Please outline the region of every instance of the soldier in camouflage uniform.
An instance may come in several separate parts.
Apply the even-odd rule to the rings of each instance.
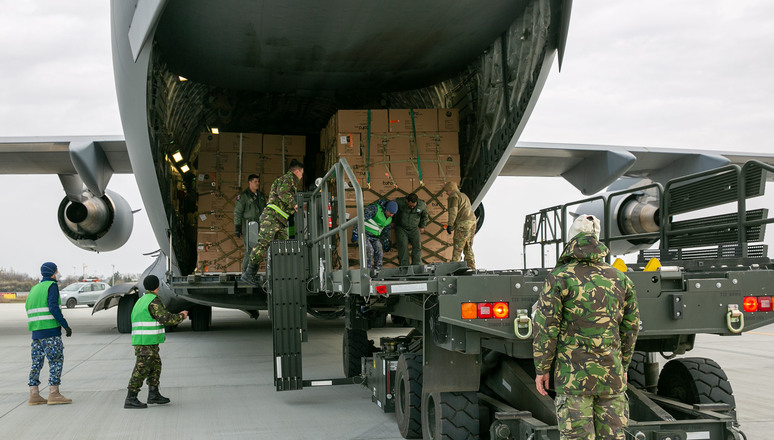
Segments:
[[[538,301],[534,319],[535,327],[533,346],[537,390],[543,395],[547,394],[551,366],[555,361],[554,380],[557,423],[562,439],[625,439],[624,427],[628,425],[628,400],[626,396],[626,371],[631,360],[639,327],[639,313],[633,284],[626,275],[604,262],[609,248],[599,242],[596,234],[587,232],[581,226],[580,232],[572,236],[559,259],[559,263],[546,280],[544,289]],[[580,221],[598,221],[592,216],[581,216]],[[574,223],[570,233],[578,231]]]
[[[297,187],[303,176],[304,169],[302,164],[294,159],[290,163],[288,172],[274,181],[271,187],[267,204],[260,217],[260,230],[257,238],[257,242],[252,251],[249,263],[241,278],[245,282],[255,285],[258,283],[256,276],[259,265],[273,240],[288,240],[288,233],[289,217],[297,211],[296,198]]]
[[[443,188],[447,196],[447,205],[448,217],[447,232],[450,234],[454,233],[453,240],[453,244],[452,261],[461,261],[461,254],[464,252],[466,262],[468,267],[475,270],[475,259],[472,247],[476,229],[476,218],[473,211],[468,197],[459,190],[456,183],[450,181],[445,184]]]
[[[137,396],[145,380],[149,386],[148,403],[155,404],[163,404],[170,403],[169,399],[159,393],[159,386],[162,364],[159,352],[159,344],[165,341],[164,326],[173,326],[182,322],[189,315],[186,310],[176,315],[168,312],[157,295],[160,285],[158,277],[149,274],[143,281],[146,292],[137,302],[132,311],[132,344],[135,350],[136,362],[128,386],[128,393],[123,407],[128,409],[147,408],[147,404],[140,402]]]
[[[266,199],[263,193],[258,190],[260,183],[259,175],[251,174],[248,177],[248,187],[237,196],[234,211],[235,236],[243,238],[244,248],[244,256],[241,271],[245,272],[249,261],[251,248],[248,231],[248,225],[252,222],[258,222],[262,212],[266,205]]]

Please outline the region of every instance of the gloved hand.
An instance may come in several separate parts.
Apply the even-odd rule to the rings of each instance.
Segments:
[[[447,226],[447,232],[448,234],[452,234],[454,229],[452,226]]]
[[[241,238],[242,232],[242,226],[240,225],[235,225],[235,234],[237,238]]]
[[[72,329],[69,327],[65,327],[66,337],[71,337],[72,333]]]

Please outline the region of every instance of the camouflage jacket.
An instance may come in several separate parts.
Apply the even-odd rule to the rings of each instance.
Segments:
[[[268,206],[273,204],[290,216],[293,215],[297,207],[295,197],[297,190],[297,186],[300,181],[291,170],[277,179],[272,183],[268,198],[267,206],[267,211],[271,210],[275,212],[272,208]],[[289,221],[277,213],[277,217],[282,218],[286,225]]]
[[[244,190],[237,196],[234,211],[234,224],[238,226],[243,225],[250,221],[258,221],[262,212],[266,205],[266,197],[259,191],[254,194],[248,189]]]
[[[448,225],[454,229],[462,223],[470,221],[475,222],[476,218],[473,211],[468,196],[459,191],[454,191],[449,195],[447,200],[448,220]]]
[[[556,362],[554,374],[555,391],[560,394],[581,395],[605,395],[621,393],[625,390],[624,375],[631,360],[639,327],[639,313],[633,283],[623,273],[604,262],[604,258],[608,253],[608,248],[592,235],[579,234],[568,242],[559,260],[559,264],[546,279],[543,292],[539,298],[534,319],[535,335],[533,342],[534,362],[537,376],[550,372],[552,362]]]
[[[414,209],[409,208],[408,204],[405,197],[402,197],[395,200],[398,206],[398,212],[395,214],[393,224],[407,231],[412,231],[417,229],[426,227],[428,220],[428,213],[426,203],[422,200],[418,200]]]
[[[169,326],[179,325],[184,319],[181,314],[173,314],[167,311],[160,299],[157,297],[149,304],[148,309],[151,316],[162,325]]]

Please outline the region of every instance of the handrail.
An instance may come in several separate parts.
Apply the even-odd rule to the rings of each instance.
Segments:
[[[358,231],[364,231],[364,206],[362,189],[346,159],[341,157],[329,170],[322,179],[320,185],[312,191],[310,209],[314,216],[322,212],[322,229],[314,226],[308,229],[311,231],[310,244],[319,246],[322,241],[322,248],[325,253],[324,264],[324,269],[327,274],[332,271],[331,256],[332,247],[331,238],[337,234],[339,235],[339,254],[341,258],[342,270],[348,270],[349,266],[347,228],[357,223]],[[328,204],[331,199],[329,195],[329,187],[331,179],[335,179],[338,204],[337,204],[339,223],[336,227],[330,227],[329,221]],[[357,217],[342,222],[341,219],[346,219],[346,209],[345,176],[349,181],[350,187],[354,190],[357,213]],[[358,256],[361,269],[366,266],[366,255],[365,234],[361,233],[358,237]],[[361,283],[369,283],[368,276],[368,271],[361,271]],[[326,290],[330,290],[326,280],[320,279],[321,287]]]

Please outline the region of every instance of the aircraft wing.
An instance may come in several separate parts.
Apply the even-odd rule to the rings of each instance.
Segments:
[[[731,164],[741,165],[750,160],[758,160],[774,166],[774,155],[750,153],[697,150],[682,150],[662,148],[555,143],[517,142],[499,176],[563,177],[586,195],[593,194],[603,189],[622,177],[645,178],[664,183],[672,178]],[[770,174],[766,177],[770,181],[774,181],[774,176]]]
[[[0,174],[58,174],[69,197],[73,199],[79,197],[81,182],[95,195],[102,196],[111,177],[116,173],[126,174],[133,173],[124,137],[116,136],[74,136],[53,138],[43,137],[28,137],[0,138]]]
[[[132,172],[125,141],[121,136],[106,136],[98,137],[75,136],[54,138],[42,137],[0,137],[0,174],[73,174],[78,173],[70,157],[91,144],[98,146],[104,155],[107,163],[114,173],[124,174]],[[95,156],[99,155],[98,150],[92,150],[91,154]]]

